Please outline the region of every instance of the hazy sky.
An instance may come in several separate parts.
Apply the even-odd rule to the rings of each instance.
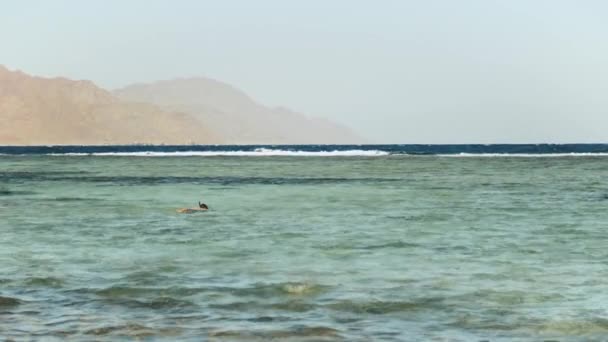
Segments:
[[[561,0],[418,0],[367,0],[254,0],[227,1],[183,0],[24,1],[0,0],[0,64],[36,75],[89,79],[104,87],[114,88],[137,82],[188,76],[207,76],[233,84],[264,104],[274,106],[283,105],[311,116],[327,117],[346,124],[374,142],[421,143],[608,142],[608,1]]]

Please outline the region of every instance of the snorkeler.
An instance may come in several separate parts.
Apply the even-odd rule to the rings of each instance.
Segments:
[[[198,204],[198,208],[183,208],[177,209],[175,210],[179,213],[191,213],[205,211],[209,210],[209,208],[206,204],[202,203],[199,200]]]

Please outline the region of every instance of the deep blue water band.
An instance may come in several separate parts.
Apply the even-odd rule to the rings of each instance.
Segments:
[[[489,145],[477,144],[432,145],[414,144],[408,144],[402,145],[393,144],[389,145],[114,145],[92,146],[0,146],[0,154],[17,155],[29,155],[86,153],[120,153],[153,152],[212,152],[235,151],[252,152],[262,149],[289,151],[315,152],[330,151],[349,151],[353,150],[366,151],[380,151],[392,154],[430,155],[443,154],[551,154],[608,153],[608,144],[493,144]]]

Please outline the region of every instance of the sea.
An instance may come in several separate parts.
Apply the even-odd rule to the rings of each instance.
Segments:
[[[540,145],[425,145],[91,146],[0,147],[0,341],[538,341],[603,341],[608,340],[608,144]],[[197,206],[199,201],[207,204],[211,210],[182,215],[175,210]]]

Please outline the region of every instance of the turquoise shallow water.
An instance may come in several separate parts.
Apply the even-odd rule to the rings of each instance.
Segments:
[[[405,341],[540,340],[603,340],[608,334],[608,250],[605,243],[608,218],[608,169],[605,157],[449,157],[427,156],[330,157],[128,157],[74,156],[0,156],[0,337],[13,339],[82,340],[114,341],[122,339],[240,341]],[[187,215],[177,214],[174,209],[194,205],[201,199],[211,207],[210,212]]]

